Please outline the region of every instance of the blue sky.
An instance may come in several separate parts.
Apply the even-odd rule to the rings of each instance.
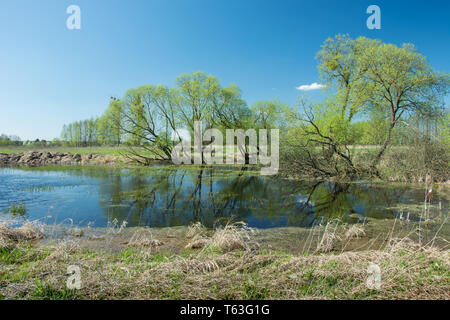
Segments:
[[[388,1],[342,0],[329,1],[273,0],[141,0],[0,0],[0,133],[19,135],[23,139],[51,139],[59,136],[63,124],[101,114],[108,104],[109,96],[122,96],[127,89],[141,85],[162,83],[173,86],[175,77],[182,73],[202,70],[218,77],[224,86],[234,81],[242,90],[248,105],[258,100],[276,98],[292,105],[303,93],[295,88],[319,81],[315,56],[324,40],[339,33],[348,33],[351,37],[364,36],[399,45],[406,42],[413,43],[436,70],[450,72],[450,23],[448,18],[450,1],[432,1],[392,0]],[[369,30],[366,26],[366,7],[376,3],[381,9],[381,30]],[[68,30],[66,26],[66,8],[73,3],[81,8],[81,30]],[[314,99],[321,99],[320,90],[306,92]]]

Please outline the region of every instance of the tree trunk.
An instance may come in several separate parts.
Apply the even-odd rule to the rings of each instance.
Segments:
[[[381,159],[381,158],[385,151],[389,143],[390,142],[392,129],[394,128],[396,122],[392,121],[391,122],[388,129],[386,138],[381,148],[377,154],[373,162],[372,163],[371,168],[376,170],[376,167],[379,163]]]

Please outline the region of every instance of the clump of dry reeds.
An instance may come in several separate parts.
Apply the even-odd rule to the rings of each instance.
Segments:
[[[2,239],[2,242],[7,242],[14,241],[12,242],[27,241],[36,240],[44,238],[44,235],[34,222],[26,222],[18,228],[10,228],[10,223],[6,222],[0,224],[0,239]]]
[[[185,248],[194,249],[200,249],[205,247],[209,244],[210,240],[210,239],[197,236],[194,236],[190,242],[185,246]]]
[[[243,249],[248,248],[247,243],[250,238],[250,229],[245,227],[247,226],[242,223],[236,223],[232,224],[228,224],[216,230],[213,235],[211,240],[210,247],[219,249],[223,251],[231,251],[237,249]]]
[[[207,229],[201,222],[197,222],[188,226],[187,232],[186,233],[186,237],[188,238],[201,237],[206,235],[207,233]]]
[[[202,224],[199,221],[188,226],[186,233],[186,238],[190,239],[189,243],[185,246],[185,248],[194,249],[200,249],[205,247],[209,244],[210,240],[210,238],[206,235],[208,235],[208,231],[206,227]]]
[[[364,228],[361,226],[356,225],[352,225],[345,233],[345,238],[348,239],[357,239],[362,237],[366,235]]]
[[[106,232],[108,234],[120,234],[124,229],[127,225],[127,221],[125,220],[121,221],[123,222],[119,224],[119,222],[115,217],[112,221],[108,221],[107,223]]]
[[[10,249],[13,245],[9,240],[0,236],[0,250],[6,249]]]
[[[54,263],[62,262],[67,260],[71,258],[69,257],[80,249],[80,247],[78,241],[74,240],[65,240],[67,241],[62,241],[51,247],[52,251],[50,255],[46,257],[44,261]]]
[[[76,227],[74,227],[69,229],[68,234],[74,237],[80,237],[84,236],[85,233],[83,229]]]
[[[157,247],[163,245],[162,241],[153,238],[153,236],[150,230],[148,229],[144,229],[142,230],[138,230],[135,232],[127,243],[127,246],[132,247],[142,247],[140,248],[147,247]]]
[[[211,237],[206,237],[206,228],[198,223],[190,226],[186,235],[187,237],[191,237],[192,239],[185,247],[194,249],[198,248],[211,249],[217,249],[223,252],[232,251],[238,249],[249,249],[249,245],[250,235],[255,232],[255,230],[247,227],[245,223],[240,222],[236,223],[229,223],[224,226],[221,226],[214,230],[214,232]]]
[[[335,248],[336,242],[341,241],[342,239],[340,235],[338,235],[338,228],[339,224],[336,222],[331,222],[325,226],[325,228],[321,238],[317,245],[316,252],[329,252],[333,250]]]

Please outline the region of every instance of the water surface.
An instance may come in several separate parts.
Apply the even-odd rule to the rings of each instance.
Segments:
[[[154,166],[150,168],[131,169],[98,167],[66,167],[17,169],[13,168],[0,168],[0,219],[7,219],[10,214],[3,213],[14,204],[23,203],[27,210],[24,218],[49,223],[70,223],[81,226],[105,227],[111,221],[126,221],[128,226],[143,226],[160,227],[186,225],[199,221],[208,226],[229,220],[246,222],[250,227],[264,228],[294,226],[308,227],[337,218],[349,223],[361,222],[367,217],[379,219],[391,219],[406,213],[408,206],[424,204],[424,190],[413,186],[359,183],[340,183],[299,181],[260,176],[259,171],[246,168],[230,168]],[[433,194],[431,203],[445,212],[449,201],[438,194]],[[420,219],[417,214],[411,213],[409,219]]]

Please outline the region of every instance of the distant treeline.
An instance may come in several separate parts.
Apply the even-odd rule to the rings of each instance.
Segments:
[[[1,134],[0,137],[0,146],[52,146],[52,145],[56,146],[60,146],[62,145],[62,141],[60,139],[56,138],[51,141],[37,139],[33,140],[27,140],[23,141],[20,137],[15,135],[11,135]]]
[[[111,118],[110,118],[107,113],[97,118],[93,118],[81,121],[77,121],[63,126],[61,137],[61,144],[66,145],[79,147],[84,146],[118,145],[123,144],[123,135],[120,130],[121,129],[115,127]]]
[[[0,137],[0,145],[5,146],[19,146],[23,144],[23,143],[20,138],[20,137],[12,135],[1,134]]]

